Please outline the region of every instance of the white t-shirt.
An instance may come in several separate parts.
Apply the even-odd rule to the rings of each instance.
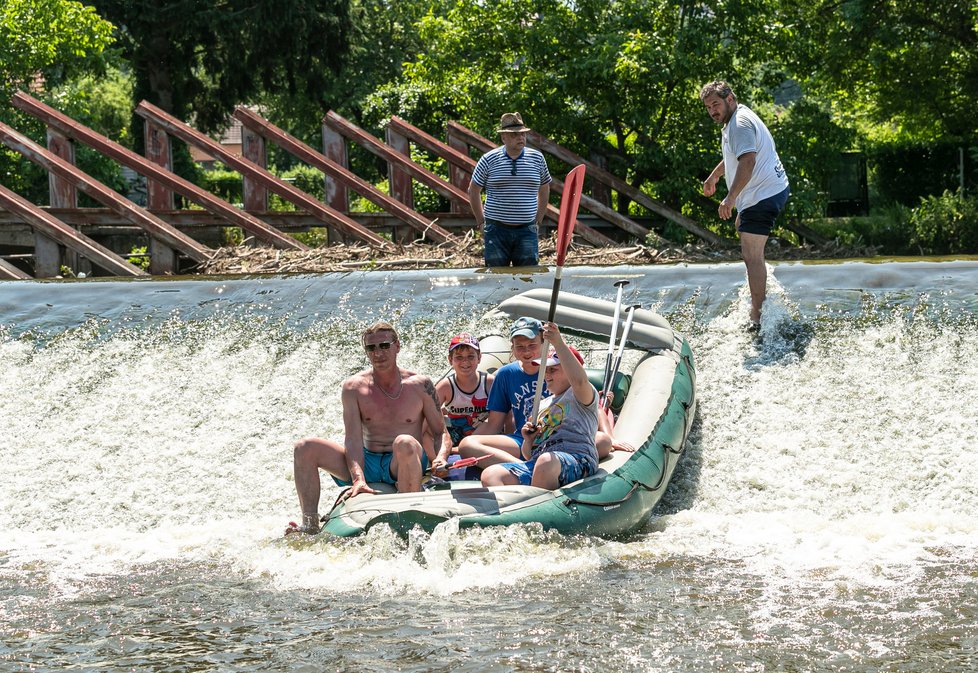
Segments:
[[[756,152],[754,169],[750,181],[737,197],[735,205],[738,211],[742,211],[764,199],[779,194],[789,185],[784,168],[777,153],[772,135],[757,115],[743,104],[738,104],[732,116],[722,130],[722,146],[725,179],[728,189],[733,185],[738,165],[738,158],[748,152]]]

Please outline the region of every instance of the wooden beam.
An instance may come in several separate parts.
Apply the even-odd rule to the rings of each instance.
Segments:
[[[148,159],[157,165],[169,171],[173,168],[171,143],[165,131],[151,122],[144,120],[144,150]],[[148,248],[150,255],[150,273],[154,275],[174,274],[179,268],[179,261],[177,251],[155,237],[150,237]],[[148,178],[147,183],[147,204],[150,209],[170,210],[174,208],[173,192],[157,181]]]
[[[49,206],[57,208],[78,208],[77,189],[68,181],[64,180],[54,173],[48,173],[49,183]],[[47,149],[53,154],[63,159],[72,165],[76,164],[75,151],[75,145],[69,138],[52,128],[47,127]],[[90,276],[92,270],[90,262],[73,251],[66,250],[64,256],[64,264],[76,274],[83,273]],[[38,242],[42,239],[46,244],[50,240],[42,235],[38,235],[39,240],[35,242],[35,260],[41,256],[37,254]]]
[[[300,250],[308,250],[307,246],[275,229],[258,219],[158,165],[99,134],[19,90],[11,99],[13,105],[43,121],[50,126],[147,177],[148,187],[155,181],[191,200],[211,212],[219,215],[232,225],[240,227],[260,239],[280,248]],[[158,151],[169,153],[169,140],[167,136],[166,149]],[[153,192],[150,186],[151,197]]]
[[[142,101],[135,110],[136,114],[154,121],[162,126],[169,133],[219,159],[229,167],[250,178],[285,199],[315,215],[328,224],[332,224],[346,233],[376,247],[385,248],[389,246],[389,242],[364,228],[344,214],[334,210],[308,194],[250,162],[235,156],[220,144],[146,101]]]
[[[235,111],[234,115],[244,126],[286,150],[302,161],[322,171],[343,186],[351,189],[423,234],[440,243],[451,239],[451,234],[432,221],[422,216],[406,205],[385,194],[346,169],[250,110],[239,106]]]
[[[710,231],[701,227],[692,219],[656,200],[593,162],[586,160],[575,153],[561,146],[552,140],[531,130],[527,135],[528,143],[558,158],[566,163],[574,165],[582,163],[586,165],[589,178],[602,182],[621,194],[623,194],[649,210],[677,224],[705,241],[715,245],[728,245],[733,242],[722,238]]]
[[[0,140],[9,147],[19,152],[33,162],[71,182],[79,189],[145,230],[150,234],[182,252],[195,261],[200,262],[209,259],[213,252],[210,248],[202,245],[169,225],[146,210],[136,205],[110,188],[64,160],[56,156],[5,124],[0,123]]]
[[[388,162],[388,178],[390,195],[413,210],[413,182],[410,175],[401,169],[397,163]],[[386,130],[386,144],[397,152],[410,159],[410,143],[408,139],[395,131],[392,127],[388,126]]]
[[[469,173],[461,168],[457,164],[449,162],[449,174],[451,183],[463,190],[467,190],[470,183],[470,177]],[[448,146],[452,149],[458,151],[465,156],[468,156],[468,144],[456,136],[449,133],[447,137]],[[453,212],[458,212],[458,205],[452,201],[451,207]]]
[[[468,203],[467,193],[443,179],[439,176],[419,165],[331,110],[324,116],[323,123],[342,135],[363,147],[373,154],[390,163],[395,163],[414,179],[431,188],[451,202],[456,202],[463,206],[466,213],[472,213]]]
[[[72,209],[41,208],[63,222],[94,236],[111,235],[135,235],[141,233],[141,229],[106,207]],[[182,210],[153,213],[172,226],[188,233],[201,229],[216,230],[227,224],[220,216],[200,209]],[[286,231],[298,231],[324,226],[320,219],[304,211],[267,211],[260,214],[261,218],[276,227]],[[385,230],[400,225],[404,222],[387,212],[365,212],[350,214],[358,223],[372,230]],[[463,215],[447,212],[437,214],[440,226],[449,230],[470,229],[475,225],[471,214]],[[16,216],[0,208],[0,234],[10,233],[19,227],[27,234],[33,231]],[[6,244],[27,247],[33,245],[33,238],[25,238],[20,242]]]
[[[162,128],[148,120],[144,120],[144,145],[146,158],[155,165],[160,167],[168,172],[172,172],[173,165],[172,154],[172,148],[169,137]],[[147,205],[152,210],[166,211],[174,209],[174,202],[173,191],[167,188],[165,184],[154,178],[147,176]],[[102,150],[108,157],[112,155]],[[100,148],[93,145],[96,149]]]
[[[457,149],[442,143],[419,128],[415,127],[399,117],[393,116],[390,123],[398,131],[423,147],[443,158],[451,164],[460,168],[471,174],[476,164],[475,160]],[[614,246],[615,242],[594,229],[584,224],[578,219],[575,224],[575,232],[593,244],[600,246]],[[455,125],[468,132],[476,142],[470,143],[484,152],[494,148],[490,141],[469,131],[459,125]],[[547,212],[547,218],[557,223],[559,216],[559,209],[548,203]],[[563,182],[555,178],[550,190],[562,191]],[[631,223],[636,227],[642,228],[637,224]],[[586,197],[582,196],[582,205]]]
[[[15,214],[34,228],[102,267],[111,273],[122,276],[147,276],[145,272],[71,227],[2,185],[0,185],[0,205]]]
[[[263,169],[267,169],[267,154],[264,137],[247,128],[241,128],[243,157]],[[248,176],[243,176],[243,203],[245,210],[252,212],[260,212],[268,210],[268,191],[265,187]]]
[[[325,124],[321,124],[323,140],[323,155],[337,165],[345,169],[349,167],[346,142],[344,137]],[[348,197],[346,188],[328,174],[324,174],[325,194],[325,200],[330,206],[339,211],[344,212],[348,210]]]
[[[0,260],[0,279],[7,280],[23,280],[32,279],[31,276],[14,265],[1,258]]]

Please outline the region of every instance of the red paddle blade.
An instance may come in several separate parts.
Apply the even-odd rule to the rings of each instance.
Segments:
[[[558,230],[556,248],[556,266],[562,266],[571,241],[572,235],[578,212],[579,204],[582,191],[585,171],[585,165],[581,164],[571,170],[565,181],[561,199],[558,223]]]
[[[462,468],[477,464],[480,461],[489,456],[484,454],[483,456],[463,458],[449,465],[449,469],[455,469]]]

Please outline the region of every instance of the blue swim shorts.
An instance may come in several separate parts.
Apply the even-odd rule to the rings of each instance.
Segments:
[[[558,451],[551,452],[558,459],[561,465],[561,470],[558,481],[561,486],[583,478],[591,474],[591,470],[584,458],[576,455]],[[524,462],[505,463],[501,465],[517,478],[521,485],[531,486],[533,472],[538,456]]]
[[[377,482],[396,485],[396,479],[391,473],[390,468],[393,457],[393,452],[374,452],[364,448],[364,475],[367,482]],[[331,475],[337,485],[343,487],[350,486],[352,482],[341,480],[335,476]],[[428,468],[428,455],[422,452],[422,473]]]

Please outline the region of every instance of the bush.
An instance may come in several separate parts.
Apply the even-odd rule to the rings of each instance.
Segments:
[[[817,232],[835,241],[841,245],[856,247],[874,247],[880,254],[893,255],[901,255],[914,254],[918,251],[909,244],[913,230],[910,221],[911,209],[897,204],[892,204],[886,207],[877,208],[868,216],[820,218],[804,222]]]
[[[970,141],[941,140],[925,142],[915,141],[900,141],[868,147],[866,152],[871,172],[870,182],[878,199],[884,202],[894,202],[913,207],[922,198],[940,194],[946,190],[958,188],[959,182],[959,147],[970,147]],[[978,169],[970,151],[966,153],[965,182],[971,187],[978,179]]]
[[[923,198],[919,206],[914,209],[911,215],[911,221],[913,228],[911,243],[919,249],[920,254],[953,254],[978,252],[978,199],[967,197],[959,192],[945,191],[942,195]]]
[[[219,163],[214,169],[201,171],[198,184],[204,189],[226,200],[230,203],[240,205],[243,200],[243,188],[242,177],[238,172],[228,169]]]

